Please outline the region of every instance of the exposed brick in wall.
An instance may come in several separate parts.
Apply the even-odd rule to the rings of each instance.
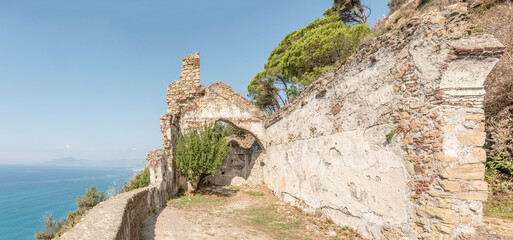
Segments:
[[[462,3],[447,7],[447,12],[431,12],[408,20],[381,36],[367,40],[350,59],[337,72],[327,73],[300,93],[293,101],[269,117],[224,83],[217,82],[208,87],[200,86],[199,53],[183,58],[181,81],[170,83],[166,96],[169,107],[160,120],[164,150],[153,151],[147,160],[152,186],[121,195],[97,206],[87,214],[81,222],[61,239],[101,239],[137,239],[140,223],[162,205],[169,194],[173,194],[186,187],[185,180],[179,175],[173,160],[177,140],[181,131],[191,126],[200,126],[206,122],[224,121],[251,133],[247,139],[229,139],[237,147],[230,159],[220,170],[229,173],[227,177],[218,172],[208,180],[222,184],[266,184],[281,198],[306,210],[320,212],[338,224],[356,228],[365,236],[377,239],[454,239],[474,231],[474,227],[482,225],[482,206],[487,197],[487,184],[483,181],[485,153],[482,147],[485,139],[482,103],[484,95],[483,82],[503,52],[505,47],[494,39],[479,35],[471,35],[466,20],[467,5]]]
[[[504,51],[504,45],[487,36],[471,35],[466,20],[467,9],[465,2],[447,7],[450,12],[430,12],[409,20],[380,37],[366,41],[336,74],[327,74],[303,91],[294,101],[266,119],[266,131],[267,169],[277,168],[265,174],[265,182],[283,198],[307,209],[320,210],[340,224],[359,228],[367,236],[374,238],[396,239],[401,237],[435,239],[452,239],[472,232],[474,227],[482,224],[482,204],[487,198],[487,184],[483,181],[485,153],[482,147],[485,139],[482,104],[484,95],[483,81]],[[322,163],[332,168],[340,163],[333,161],[340,152],[342,165],[349,169],[351,162],[371,162],[378,157],[372,154],[373,149],[379,149],[384,154],[391,152],[388,162],[396,164],[394,154],[401,156],[406,176],[404,183],[408,189],[404,204],[407,208],[397,207],[389,212],[406,211],[408,221],[386,221],[394,218],[392,214],[384,218],[364,215],[360,212],[381,212],[371,204],[357,210],[351,208],[364,200],[365,193],[380,191],[365,180],[357,180],[369,170],[354,173],[350,170],[338,169],[344,177],[338,179],[337,171],[323,170],[324,180],[313,179],[316,173],[305,168],[324,168]],[[359,142],[352,148],[338,147],[349,141]],[[364,144],[372,144],[363,156],[358,156]],[[343,191],[356,193],[346,198],[340,196]],[[386,183],[387,172],[376,174]],[[383,143],[387,134],[393,135],[390,143]],[[387,186],[394,186],[400,182],[388,182]],[[320,192],[313,185],[325,190]],[[370,226],[379,226],[379,231]],[[317,183],[308,185],[309,180]],[[338,185],[330,185],[336,180]]]

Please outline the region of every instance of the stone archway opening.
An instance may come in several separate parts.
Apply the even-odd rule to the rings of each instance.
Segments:
[[[250,177],[254,177],[255,173],[263,164],[261,156],[264,151],[263,145],[254,134],[247,130],[239,127],[230,121],[225,119],[219,119],[215,121],[216,126],[222,127],[224,131],[227,135],[226,138],[231,149],[225,161],[213,175],[206,177],[203,183],[204,184],[220,186],[237,185],[245,185],[250,181]]]

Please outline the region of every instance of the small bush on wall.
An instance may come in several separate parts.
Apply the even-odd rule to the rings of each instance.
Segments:
[[[150,185],[150,173],[148,168],[145,168],[141,173],[132,178],[128,184],[123,187],[124,192],[127,192],[136,189],[146,187]]]

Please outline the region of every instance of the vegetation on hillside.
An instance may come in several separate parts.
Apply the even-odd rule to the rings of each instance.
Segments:
[[[76,211],[67,213],[67,218],[64,218],[58,221],[53,220],[53,215],[50,213],[48,213],[43,216],[43,220],[45,224],[45,229],[35,232],[34,237],[38,240],[50,240],[58,236],[60,236],[66,231],[71,228],[78,223],[86,211],[92,208],[101,202],[105,201],[106,199],[105,193],[103,191],[97,192],[95,185],[91,187],[85,191],[84,195],[80,196],[76,199],[76,204],[78,208]]]
[[[42,230],[35,233],[34,237],[38,240],[49,240],[53,239],[63,226],[65,223],[65,218],[60,221],[54,221],[53,218],[53,214],[49,213],[47,213],[43,216],[43,220],[45,224],[45,229]]]
[[[145,168],[145,169],[131,179],[129,183],[124,185],[123,188],[123,192],[126,192],[140,188],[146,187],[150,185],[150,173],[148,168]]]
[[[224,127],[217,125],[209,124],[205,123],[201,128],[188,128],[180,137],[177,144],[175,161],[181,175],[189,181],[189,191],[195,192],[205,177],[213,174],[226,159],[230,149],[223,133]]]
[[[513,24],[513,1],[509,0],[483,0],[473,11],[471,19],[475,26],[474,31],[477,33],[483,33],[492,35],[500,41],[506,46],[506,50],[503,56],[494,68],[486,80],[485,83],[486,94],[484,106],[486,121],[487,142],[484,147],[487,151],[486,173],[485,177],[489,185],[490,195],[484,210],[485,214],[500,217],[513,219],[513,98]]]
[[[362,6],[359,0],[335,0],[333,6],[325,12],[325,17],[315,20],[303,28],[287,35],[271,53],[263,71],[255,75],[248,87],[249,96],[256,106],[270,113],[277,111],[280,107],[287,104],[303,89],[326,72],[334,69],[343,62],[353,53],[360,43],[370,32],[370,28],[366,24],[367,20],[366,7]],[[359,23],[365,24],[352,25]]]

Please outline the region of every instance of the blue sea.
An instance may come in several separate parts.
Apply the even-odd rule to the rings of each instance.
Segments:
[[[52,213],[56,220],[66,216],[67,212],[77,210],[76,198],[84,193],[91,185],[95,185],[98,191],[107,191],[113,187],[119,187],[133,176],[134,170],[126,168],[98,167],[66,167],[44,166],[6,166],[0,165],[0,240],[34,240],[34,232],[44,228],[43,215],[47,212]]]

